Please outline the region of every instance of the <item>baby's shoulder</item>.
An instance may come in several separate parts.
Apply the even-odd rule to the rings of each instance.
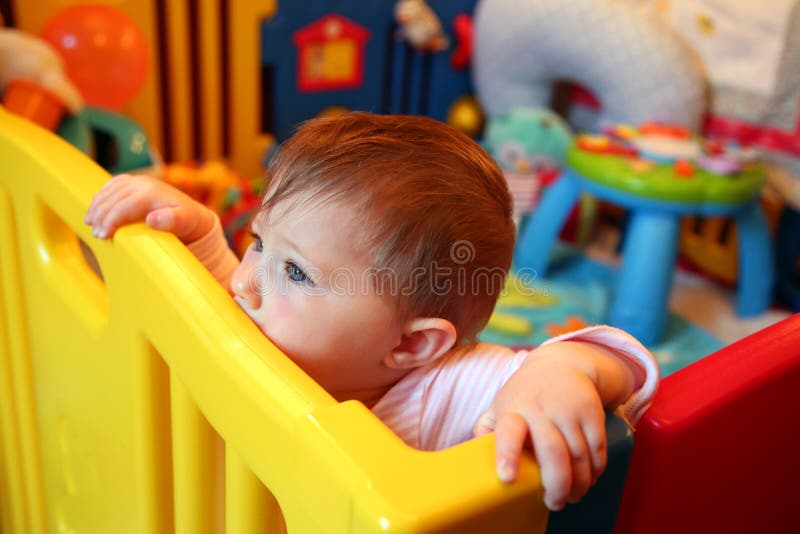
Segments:
[[[442,360],[445,365],[467,365],[479,362],[485,362],[488,360],[507,360],[513,357],[517,352],[508,347],[492,343],[482,342],[456,347],[444,356]]]

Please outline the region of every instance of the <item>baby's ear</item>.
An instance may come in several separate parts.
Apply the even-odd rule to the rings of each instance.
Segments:
[[[385,365],[391,368],[400,369],[414,368],[425,365],[434,361],[452,348],[457,338],[456,330],[452,323],[444,319],[438,318],[412,318],[405,323],[402,336],[398,344],[384,360]]]

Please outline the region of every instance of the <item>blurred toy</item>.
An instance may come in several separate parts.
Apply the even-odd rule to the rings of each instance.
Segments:
[[[66,112],[77,113],[83,108],[83,102],[79,92],[65,74],[62,60],[54,49],[45,41],[37,37],[14,29],[0,28],[0,89],[3,93],[3,105],[10,111],[26,117],[51,130],[57,127]]]
[[[237,174],[220,161],[211,161],[200,164],[189,163],[183,164],[166,164],[162,171],[162,179],[177,188],[221,215],[227,207],[227,191],[238,186],[242,180]]]
[[[57,134],[90,157],[99,165],[112,174],[131,172],[147,168],[149,173],[154,168],[159,169],[163,163],[157,150],[151,146],[144,131],[138,123],[118,113],[104,110],[87,105],[81,113],[64,119],[56,130]]]
[[[117,9],[99,5],[75,5],[60,10],[45,25],[41,35],[57,49],[64,59],[67,75],[76,85],[87,102],[98,107],[119,111],[139,92],[146,80],[148,67],[148,49],[142,32],[132,20]]]
[[[436,52],[444,50],[449,46],[449,41],[443,32],[441,24],[437,15],[424,0],[398,0],[395,5],[395,19],[399,26],[397,34],[400,38],[406,41],[413,47],[419,50],[431,52]]]
[[[513,109],[489,120],[483,145],[497,162],[503,171],[512,194],[515,216],[521,216],[531,211],[538,202],[541,189],[555,180],[562,165],[572,137],[569,127],[559,116],[547,109],[527,108],[523,107]]]
[[[260,206],[259,187],[256,182],[246,180],[232,170],[222,161],[211,161],[201,164],[169,164],[164,166],[161,173],[162,179],[186,193],[196,200],[204,204],[219,215],[225,234],[230,246],[238,256],[242,257],[250,241],[249,226],[253,216]]]
[[[485,119],[479,103],[475,97],[471,95],[466,95],[458,98],[454,101],[449,110],[447,116],[447,123],[462,132],[472,137],[478,136],[484,127]]]
[[[453,28],[456,38],[456,46],[451,58],[451,66],[455,69],[466,69],[471,63],[472,59],[474,35],[472,18],[470,14],[464,13],[460,13],[454,19],[453,24]]]
[[[704,79],[688,48],[652,10],[641,9],[636,3],[616,0],[597,0],[589,2],[566,2],[562,0],[483,0],[477,3],[474,18],[475,27],[474,80],[477,94],[490,118],[519,106],[545,107],[550,105],[555,81],[574,80],[594,93],[602,104],[600,122],[639,124],[653,120],[668,121],[695,131],[699,129],[704,107]]]

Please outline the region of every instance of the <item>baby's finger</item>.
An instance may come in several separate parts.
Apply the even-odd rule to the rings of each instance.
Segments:
[[[107,211],[121,198],[129,194],[130,182],[124,181],[115,181],[112,179],[94,196],[86,215],[85,219],[85,223],[96,227],[97,221],[104,216]]]
[[[473,427],[473,435],[477,438],[492,432],[495,428],[496,420],[494,411],[491,409],[483,413]]]
[[[592,467],[588,447],[579,425],[571,425],[561,429],[570,452],[572,472],[572,482],[570,491],[568,501],[572,503],[577,502],[588,490],[592,482]]]
[[[93,203],[102,200],[114,191],[123,186],[127,186],[130,182],[127,175],[123,174],[112,177],[108,180],[93,197]]]
[[[532,412],[528,417],[528,422],[531,432],[535,455],[541,470],[542,483],[545,490],[545,503],[551,510],[556,511],[563,508],[571,489],[572,473],[571,458],[564,438],[552,422],[542,414]]]
[[[584,420],[582,426],[592,465],[592,484],[594,484],[605,469],[607,464],[607,443],[605,429],[605,413],[600,409],[600,418],[589,418]]]
[[[94,236],[101,238],[107,238],[113,236],[117,228],[125,224],[143,220],[147,212],[148,208],[146,204],[146,200],[137,195],[132,195],[119,199],[108,199],[112,204],[108,210],[99,216],[94,225]]]
[[[190,242],[200,238],[213,228],[214,221],[212,216],[205,217],[201,216],[196,209],[192,209],[186,206],[172,206],[155,210],[149,213],[145,220],[148,225],[153,228],[170,232],[176,235],[180,239],[186,242]]]
[[[520,414],[513,412],[503,412],[497,418],[495,430],[496,448],[496,468],[497,474],[501,481],[508,483],[516,480],[521,452],[528,434],[528,426],[525,420]]]

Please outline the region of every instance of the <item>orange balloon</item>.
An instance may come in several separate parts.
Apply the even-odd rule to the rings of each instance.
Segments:
[[[42,37],[55,47],[64,60],[68,77],[77,86],[88,104],[112,110],[121,110],[138,92],[146,80],[148,68],[148,50],[142,31],[130,18],[114,8],[98,5],[77,5],[62,9],[49,20],[42,31]]]

